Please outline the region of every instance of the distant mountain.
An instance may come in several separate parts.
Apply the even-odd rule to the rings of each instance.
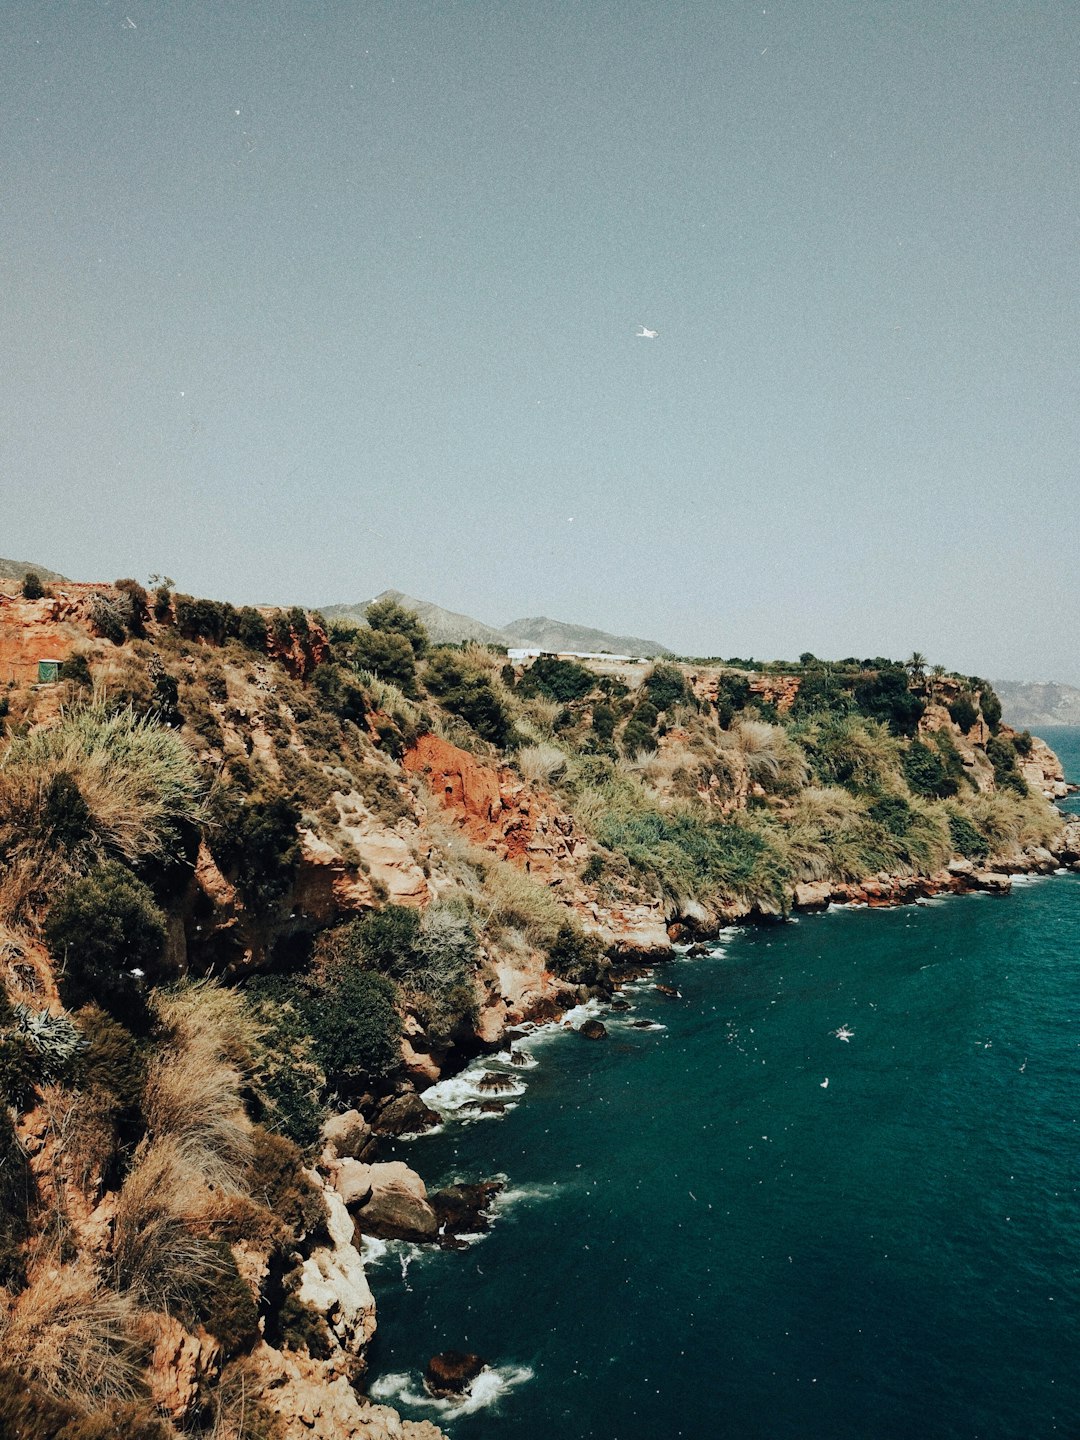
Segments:
[[[42,581],[51,582],[63,582],[68,578],[43,566],[33,563],[0,558],[0,580],[20,580],[29,572],[36,573]]]
[[[505,646],[514,642],[502,631],[467,616],[446,610],[441,607],[394,590],[386,590],[373,600],[355,604],[340,604],[321,607],[321,611],[328,619],[339,618],[363,623],[368,608],[372,603],[389,599],[417,615],[425,626],[432,641],[438,645],[468,641]]]
[[[538,647],[552,651],[604,652],[648,656],[665,656],[673,653],[658,643],[609,633],[544,617],[521,619],[499,628],[394,590],[387,590],[374,599],[379,601],[390,599],[419,616],[434,643],[458,643],[468,641],[501,646]],[[363,623],[368,608],[374,600],[356,604],[338,604],[320,607],[327,619],[341,618]]]
[[[1080,689],[1065,684],[992,681],[992,685],[1001,700],[1005,722],[1015,728],[1030,729],[1042,726],[1065,725],[1080,726]]]
[[[672,651],[656,642],[633,637],[614,635],[592,628],[554,620],[547,617],[533,617],[511,621],[503,628],[517,644],[530,647],[539,647],[548,651],[607,652],[637,656],[669,656]]]

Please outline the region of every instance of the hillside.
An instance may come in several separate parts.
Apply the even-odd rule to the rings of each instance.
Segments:
[[[395,590],[386,590],[372,600],[356,604],[334,604],[321,607],[320,612],[328,619],[349,619],[362,623],[371,604],[391,600],[419,617],[432,641],[438,645],[471,642],[500,646],[539,647],[554,653],[565,651],[592,653],[606,652],[636,656],[669,656],[671,651],[655,642],[619,635],[546,617],[525,618],[498,628]]]
[[[41,580],[47,582],[63,582],[66,577],[43,566],[34,563],[0,558],[0,580],[20,580],[29,572],[36,573]]]
[[[136,586],[58,583],[34,601],[9,580],[0,583],[0,731],[0,1357],[0,1435],[96,1440],[442,1440],[435,1424],[403,1420],[364,1391],[378,1321],[363,1255],[378,1240],[461,1249],[460,1237],[502,1222],[491,1202],[501,1182],[479,1174],[436,1192],[396,1156],[394,1137],[501,1107],[514,1089],[516,1026],[551,1020],[719,928],[839,903],[880,906],[968,889],[1007,893],[1011,874],[1080,864],[1080,822],[1068,826],[1051,801],[1067,790],[1050,749],[1002,724],[992,688],[959,676],[912,677],[896,663],[789,666],[779,674],[720,665],[539,661],[512,667],[482,647],[440,648],[403,607],[381,606],[376,627],[328,627],[303,609],[257,609]],[[431,1087],[480,1055],[488,1068],[451,1102]],[[39,658],[61,662],[56,683],[38,683]]]
[[[996,681],[994,686],[1001,699],[1005,720],[1017,729],[1036,729],[1046,726],[1080,726],[1080,689],[1063,684]]]
[[[392,600],[419,617],[432,641],[437,644],[453,644],[471,641],[481,644],[489,644],[505,647],[513,642],[505,632],[465,615],[454,612],[395,590],[386,590],[372,600],[356,604],[337,604],[321,607],[321,612],[328,619],[346,619],[362,623],[371,604],[386,600]]]
[[[534,617],[512,621],[504,627],[504,632],[513,637],[513,643],[523,647],[539,647],[549,652],[599,653],[603,652],[648,657],[669,657],[673,652],[656,642],[635,637],[615,635],[592,628],[554,620],[547,617]]]

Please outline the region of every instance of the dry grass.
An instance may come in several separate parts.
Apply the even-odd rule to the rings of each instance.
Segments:
[[[549,743],[541,743],[526,747],[518,751],[515,758],[517,767],[524,778],[533,783],[547,783],[566,771],[567,765],[567,756],[561,749]]]
[[[791,795],[807,782],[808,768],[805,753],[790,737],[783,727],[743,717],[729,730],[721,733],[718,737],[720,748],[739,751],[744,760],[751,780],[770,794]]]
[[[542,945],[552,942],[566,918],[566,912],[547,888],[508,862],[499,860],[491,861],[490,857],[484,880],[484,893],[476,909],[482,931],[516,928],[534,942]]]
[[[180,823],[200,821],[203,811],[200,776],[192,753],[178,735],[128,708],[111,714],[97,702],[64,711],[56,724],[13,739],[0,761],[0,854],[6,863],[0,902],[0,915],[11,918],[30,914],[35,897],[53,888],[67,874],[82,870],[104,858],[113,856],[129,863],[174,857],[178,852]],[[76,790],[86,813],[74,818],[69,799],[57,810],[58,785]]]
[[[1020,796],[996,794],[980,794],[965,802],[961,807],[988,839],[995,855],[1006,855],[1011,851],[1034,846],[1045,846],[1060,833],[1062,822],[1060,815],[1048,802],[1036,795]]]
[[[55,1265],[41,1269],[15,1300],[8,1315],[0,1323],[0,1350],[6,1363],[15,1366],[54,1395],[88,1407],[133,1399],[138,1392],[139,1369],[136,1356],[134,1328],[135,1312],[131,1299],[104,1287],[89,1265]]]

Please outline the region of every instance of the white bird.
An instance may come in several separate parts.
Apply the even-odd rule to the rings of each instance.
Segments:
[[[658,337],[658,331],[648,329],[642,324],[636,333],[636,338],[648,338],[652,339]]]
[[[849,1042],[854,1033],[854,1029],[842,1024],[840,1028],[831,1033],[838,1039],[845,1042]]]
[[[829,1084],[829,1079],[827,1078],[820,1083],[820,1088],[827,1088]]]

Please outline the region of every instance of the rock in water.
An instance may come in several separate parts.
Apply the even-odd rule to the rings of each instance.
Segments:
[[[469,1386],[486,1367],[482,1358],[474,1354],[450,1350],[436,1355],[429,1360],[425,1373],[425,1385],[435,1397],[446,1398],[463,1394]]]
[[[489,1228],[490,1221],[486,1211],[496,1196],[504,1187],[503,1181],[487,1181],[474,1184],[462,1183],[449,1186],[429,1197],[429,1202],[434,1210],[444,1233],[450,1234],[483,1232]]]
[[[373,1127],[377,1134],[394,1135],[421,1133],[440,1123],[440,1116],[426,1105],[418,1094],[410,1092],[393,1098],[383,1103],[378,1110]]]
[[[608,1033],[603,1023],[596,1019],[587,1019],[578,1029],[578,1034],[589,1040],[599,1040],[605,1038]]]
[[[527,1067],[530,1062],[528,1056],[521,1051],[511,1048],[509,1057],[511,1065],[518,1067]]]
[[[489,1071],[484,1074],[477,1084],[480,1091],[499,1093],[513,1090],[515,1082],[507,1075]]]

